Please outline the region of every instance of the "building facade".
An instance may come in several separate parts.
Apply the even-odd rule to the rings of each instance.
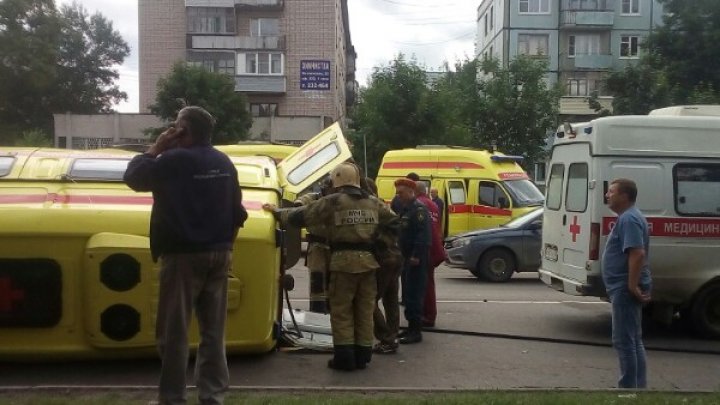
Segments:
[[[180,61],[234,77],[236,91],[245,93],[254,121],[251,133],[254,137],[273,141],[301,143],[335,121],[345,122],[348,108],[354,102],[358,87],[355,77],[355,51],[350,38],[347,0],[139,0],[140,110],[145,111],[155,100],[157,80],[168,74],[173,64]]]
[[[607,72],[622,70],[627,64],[637,62],[642,52],[640,45],[656,26],[662,23],[662,7],[657,0],[483,0],[478,8],[477,21],[476,57],[494,57],[506,66],[509,60],[521,54],[548,61],[548,85],[559,83],[563,91],[559,112],[565,116],[588,117],[596,113],[588,107],[587,99],[594,91],[598,91],[601,103],[609,109],[611,99],[604,94],[602,83]]]

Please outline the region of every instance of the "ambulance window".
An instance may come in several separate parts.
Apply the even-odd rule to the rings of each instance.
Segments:
[[[78,159],[74,161],[69,173],[71,180],[94,180],[117,181],[121,181],[129,163],[129,159]]]
[[[546,190],[546,204],[548,209],[559,210],[561,205],[562,195],[562,188],[564,177],[564,165],[560,164],[554,164],[551,169]]]
[[[341,151],[338,145],[334,141],[324,147],[307,160],[291,171],[287,177],[287,179],[291,184],[296,185],[301,183],[335,158],[340,155]]]
[[[448,184],[450,204],[465,204],[466,200],[465,190],[463,182],[457,181],[450,181]]]
[[[5,156],[7,157],[0,157],[0,177],[2,177],[7,176],[10,172],[14,163],[15,159],[14,157],[9,157]]]
[[[499,200],[502,196],[507,201],[507,197],[503,191],[496,183],[485,181],[481,181],[479,187],[479,204],[487,206],[497,207],[500,208],[501,206]]]
[[[681,215],[706,216],[720,216],[720,200],[718,197],[720,194],[720,165],[704,164],[679,164],[674,167],[674,198],[676,211]]]
[[[574,163],[569,165],[568,176],[567,193],[565,207],[567,211],[574,212],[583,212],[587,209],[588,191],[588,167],[586,163]]]

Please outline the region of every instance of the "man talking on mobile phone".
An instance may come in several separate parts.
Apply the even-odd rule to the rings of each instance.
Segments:
[[[238,231],[248,216],[242,205],[242,196],[236,169],[228,157],[211,146],[210,141],[214,123],[213,117],[202,108],[191,106],[180,111],[174,124],[159,136],[146,153],[134,157],[129,164],[123,180],[135,191],[151,191],[154,199],[150,223],[150,246],[153,260],[160,260],[160,285],[156,329],[157,345],[162,362],[159,386],[159,403],[164,404],[184,404],[186,400],[186,373],[188,361],[188,328],[193,309],[198,319],[200,338],[195,367],[199,400],[203,404],[221,404],[229,384],[229,378],[224,339],[226,315],[228,274],[231,268],[232,248]]]

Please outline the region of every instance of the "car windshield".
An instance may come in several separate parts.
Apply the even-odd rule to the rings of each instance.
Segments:
[[[503,182],[512,197],[515,207],[519,207],[542,206],[544,202],[544,196],[532,182],[526,179],[520,180],[508,180]]]
[[[542,209],[538,209],[527,213],[521,216],[516,218],[505,224],[501,225],[503,227],[513,228],[517,228],[522,227],[534,221],[542,218]]]

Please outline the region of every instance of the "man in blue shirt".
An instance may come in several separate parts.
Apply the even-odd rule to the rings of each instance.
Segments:
[[[194,308],[198,319],[200,338],[196,361],[196,371],[199,402],[206,404],[221,404],[229,382],[224,340],[227,300],[227,288],[232,249],[238,230],[248,216],[242,205],[242,196],[235,167],[228,157],[211,146],[210,138],[214,123],[213,117],[201,107],[186,107],[179,112],[175,123],[159,137],[146,153],[134,157],[129,164],[123,179],[134,191],[152,191],[154,201],[150,221],[150,248],[154,260],[160,259],[159,292],[156,325],[157,344],[162,363],[159,386],[159,403],[186,403],[186,372],[188,361],[188,325]]]
[[[648,263],[649,241],[648,223],[642,214],[635,206],[637,191],[636,185],[631,179],[617,179],[612,181],[607,193],[608,207],[619,216],[608,238],[602,258],[602,276],[612,307],[612,340],[619,357],[620,371],[618,388],[647,388],[646,370],[646,356],[642,338],[642,305],[650,301],[651,279]]]

